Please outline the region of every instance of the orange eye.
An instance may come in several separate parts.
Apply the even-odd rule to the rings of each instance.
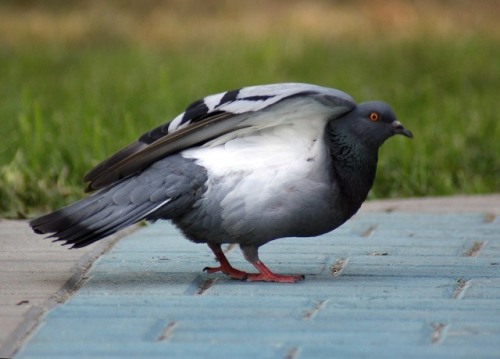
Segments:
[[[374,122],[375,122],[379,120],[379,114],[376,112],[372,112],[371,114],[370,112],[369,119]]]

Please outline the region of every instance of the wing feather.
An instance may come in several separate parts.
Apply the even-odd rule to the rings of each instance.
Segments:
[[[348,95],[338,90],[308,84],[286,83],[269,85],[253,86],[205,97],[189,105],[184,112],[171,121],[160,126],[142,135],[138,140],[119,151],[87,173],[84,180],[88,183],[85,191],[91,191],[106,187],[118,181],[141,171],[159,159],[191,147],[202,144],[224,134],[244,128],[249,125],[245,121],[256,112],[266,109],[272,110],[272,106],[286,99],[309,96],[326,107],[332,108],[332,117],[339,117],[353,109],[356,105],[353,99]]]

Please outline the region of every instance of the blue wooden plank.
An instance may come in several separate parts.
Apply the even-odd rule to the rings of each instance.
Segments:
[[[219,358],[223,357],[254,358],[311,358],[336,356],[432,358],[493,357],[500,353],[500,227],[498,221],[488,222],[480,214],[431,214],[374,213],[358,215],[339,230],[317,238],[294,238],[272,242],[262,248],[262,259],[277,272],[306,273],[306,280],[297,284],[247,283],[231,280],[222,275],[208,275],[200,270],[205,266],[214,264],[213,255],[206,247],[185,241],[170,224],[160,223],[146,227],[120,241],[112,250],[97,261],[88,274],[88,279],[73,297],[47,314],[39,327],[18,354],[19,358],[56,357],[140,357]],[[236,247],[227,254],[234,265],[251,270]]]

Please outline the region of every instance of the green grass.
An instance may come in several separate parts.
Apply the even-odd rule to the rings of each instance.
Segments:
[[[372,198],[488,193],[500,190],[500,133],[498,117],[498,92],[500,88],[500,48],[497,41],[483,36],[472,36],[454,41],[433,39],[424,35],[407,41],[354,42],[350,41],[324,41],[311,37],[289,39],[283,33],[263,40],[237,39],[212,44],[158,48],[119,42],[71,45],[0,46],[0,131],[2,138],[0,149],[0,217],[22,217],[52,209],[82,197],[82,176],[93,166],[149,129],[172,118],[193,100],[208,94],[246,85],[288,81],[310,82],[344,90],[360,101],[378,99],[391,104],[401,122],[415,133],[413,142],[399,136],[388,141],[381,150],[377,181],[371,193]]]

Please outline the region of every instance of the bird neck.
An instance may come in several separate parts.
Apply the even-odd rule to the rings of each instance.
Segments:
[[[337,131],[333,128],[330,128],[326,136],[329,150],[332,161],[332,181],[337,184],[345,207],[346,216],[350,217],[358,210],[363,202],[366,198],[373,184],[375,176],[378,157],[378,147],[373,148],[368,144],[361,142],[349,133]]]

